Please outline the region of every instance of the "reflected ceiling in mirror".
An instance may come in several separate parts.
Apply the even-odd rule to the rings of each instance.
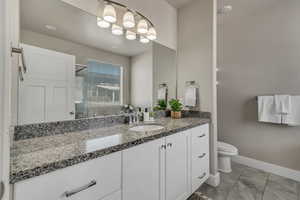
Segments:
[[[97,26],[97,17],[91,14],[64,2],[60,0],[27,0],[25,1],[21,1],[21,29],[28,30],[39,33],[66,40],[115,53],[126,56],[132,56],[140,54],[147,50],[151,44],[145,44],[141,43],[137,40],[134,41],[128,40],[123,36],[116,36],[111,33],[111,29],[103,29]]]

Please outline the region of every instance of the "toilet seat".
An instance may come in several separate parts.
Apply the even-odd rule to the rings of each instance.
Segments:
[[[238,149],[234,146],[233,145],[222,142],[218,142],[218,152],[224,154],[233,155],[237,155],[238,153]]]

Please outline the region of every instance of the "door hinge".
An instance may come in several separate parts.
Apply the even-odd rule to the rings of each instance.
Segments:
[[[0,187],[0,200],[2,200],[4,194],[5,186],[3,182],[1,180]]]

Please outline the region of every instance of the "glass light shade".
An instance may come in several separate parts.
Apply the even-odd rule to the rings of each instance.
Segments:
[[[135,27],[135,21],[134,16],[132,12],[129,11],[125,13],[123,17],[123,26],[126,28],[131,28]]]
[[[129,30],[127,30],[126,34],[126,38],[129,40],[135,40],[137,36],[136,33]]]
[[[157,33],[154,27],[152,27],[148,30],[147,37],[149,40],[156,40],[157,38]]]
[[[142,34],[146,34],[148,31],[148,24],[146,20],[143,19],[139,21],[137,28],[138,33]]]
[[[117,20],[117,16],[115,8],[111,5],[107,4],[109,5],[106,5],[103,12],[103,16],[104,20],[108,21],[106,22],[115,23]]]
[[[97,17],[97,25],[102,28],[109,28],[110,27],[110,23],[106,21],[99,17]]]
[[[119,26],[120,25],[113,24],[112,27],[112,34],[117,35],[123,35],[123,27]]]
[[[149,43],[151,41],[149,39],[143,36],[140,36],[140,42],[143,43]]]

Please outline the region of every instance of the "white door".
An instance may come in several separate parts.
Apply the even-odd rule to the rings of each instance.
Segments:
[[[27,67],[27,73],[24,74],[24,81],[20,81],[19,86],[19,97],[18,120],[18,124],[26,124],[56,121],[67,120],[71,120],[75,118],[74,86],[75,82],[75,56],[27,45],[22,44],[24,51],[25,59]]]
[[[170,136],[166,137],[166,143],[167,147],[166,152],[166,200],[186,200],[189,195],[188,172],[188,143],[187,132],[181,132]]]
[[[123,151],[123,200],[163,200],[160,191],[162,191],[163,186],[161,180],[161,173],[165,170],[162,170],[163,165],[161,165],[164,160],[163,156],[165,152],[164,148],[161,147],[164,143],[164,139],[160,139],[154,141],[143,144]]]

